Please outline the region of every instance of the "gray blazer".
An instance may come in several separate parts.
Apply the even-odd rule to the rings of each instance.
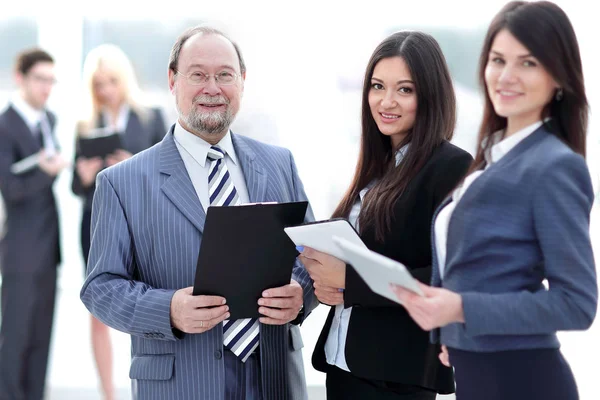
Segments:
[[[549,130],[551,126],[543,125],[514,148],[473,182],[456,207],[448,228],[447,259],[444,277],[441,281],[435,253],[432,278],[433,285],[445,287],[462,295],[465,323],[455,323],[441,329],[441,343],[456,349],[480,352],[543,348],[559,348],[556,331],[588,329],[595,317],[598,293],[595,266],[589,231],[590,212],[594,198],[590,176],[585,161]],[[439,329],[433,332],[433,339],[438,340]],[[549,290],[542,284],[545,279],[549,282]]]
[[[202,334],[186,334],[179,338],[174,335],[170,321],[170,303],[175,290],[193,285],[197,259],[205,221],[205,214],[174,142],[172,128],[161,143],[129,159],[103,171],[98,175],[92,213],[92,239],[87,278],[81,291],[81,299],[92,314],[111,327],[130,334],[132,341],[132,362],[130,370],[134,399],[170,399],[187,400],[224,398],[223,332],[219,327]],[[234,134],[232,139],[243,170],[251,202],[277,201],[282,202],[307,200],[291,154],[288,150],[265,144]],[[296,398],[289,384],[288,354],[294,346],[290,341],[290,326],[260,325],[260,349],[263,392],[264,398],[276,400]],[[304,287],[305,307],[309,312],[315,303],[312,281],[302,265],[296,262],[292,276]],[[312,211],[308,210],[308,219],[312,219]]]

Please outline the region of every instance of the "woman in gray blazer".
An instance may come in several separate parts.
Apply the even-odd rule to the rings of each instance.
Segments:
[[[597,306],[597,281],[589,233],[590,212],[594,198],[590,176],[584,159],[588,111],[578,44],[572,25],[564,12],[552,2],[519,2],[508,3],[494,19],[489,28],[481,56],[479,75],[486,97],[477,155],[469,175],[438,209],[433,223],[434,261],[431,287],[423,285],[424,298],[396,286],[397,295],[413,319],[424,329],[433,331],[433,339],[445,345],[440,357],[445,364],[454,366],[458,400],[578,399],[578,392],[571,369],[559,351],[558,330],[587,330],[594,319]]]

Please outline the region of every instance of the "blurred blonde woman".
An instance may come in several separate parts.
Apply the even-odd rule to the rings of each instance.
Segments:
[[[90,51],[84,63],[83,72],[85,111],[77,126],[76,154],[72,185],[72,191],[83,199],[83,205],[81,225],[81,246],[86,268],[89,252],[91,235],[90,228],[92,202],[95,189],[95,179],[98,172],[104,168],[111,166],[161,141],[167,130],[160,110],[144,107],[140,101],[141,94],[132,64],[125,53],[119,47],[109,44],[103,44]],[[109,328],[97,319],[91,317],[91,339],[96,364],[105,400],[114,400],[114,387],[112,375],[112,349]],[[104,158],[85,158],[80,154],[80,138],[95,135],[98,128],[104,128],[106,132],[119,132],[123,148]]]

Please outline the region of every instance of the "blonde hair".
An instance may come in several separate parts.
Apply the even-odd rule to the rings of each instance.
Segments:
[[[91,50],[86,57],[83,68],[84,108],[83,117],[78,124],[78,133],[83,135],[91,129],[96,128],[102,108],[98,100],[94,90],[94,77],[99,69],[106,67],[116,74],[122,88],[124,97],[124,102],[144,120],[147,118],[147,112],[141,101],[141,93],[132,63],[128,57],[118,46],[111,44],[103,44]]]

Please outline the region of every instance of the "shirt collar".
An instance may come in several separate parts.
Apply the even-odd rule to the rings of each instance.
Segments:
[[[22,98],[19,94],[15,94],[11,99],[11,103],[14,108],[17,112],[24,120],[30,128],[30,129],[34,129],[44,116],[44,110],[38,110],[34,108]]]
[[[129,118],[130,109],[129,104],[125,103],[120,107],[118,116],[115,122],[114,126],[109,123],[111,120],[111,115],[107,109],[103,109],[101,112],[105,127],[109,127],[113,131],[115,130],[121,133],[124,133],[127,127],[128,122]]]
[[[197,136],[186,130],[177,121],[174,131],[175,140],[192,156],[201,167],[204,167],[207,159],[208,152],[211,147],[209,143]],[[231,136],[231,131],[228,132],[217,144],[233,162],[237,165],[238,161],[233,144]]]
[[[408,143],[402,147],[398,150],[396,151],[395,156],[395,163],[396,167],[398,166],[403,159],[406,154],[407,149],[408,150],[410,143]],[[364,188],[359,192],[359,196],[362,202],[366,194],[376,183],[376,181],[372,181]]]
[[[490,138],[495,144],[491,147],[490,152],[485,154],[486,161],[490,164],[498,162],[503,157],[511,150],[540,127],[543,123],[541,120],[518,131],[506,138],[502,139],[504,132],[504,130],[497,131],[490,136]]]
[[[398,166],[405,156],[410,144],[411,143],[408,143],[406,144],[398,150],[396,151],[395,156],[395,166]]]

